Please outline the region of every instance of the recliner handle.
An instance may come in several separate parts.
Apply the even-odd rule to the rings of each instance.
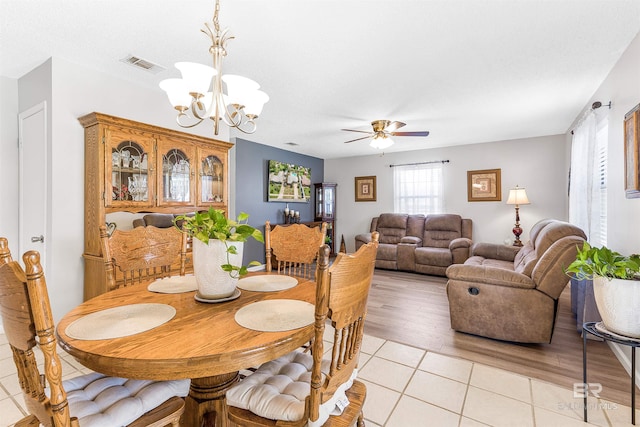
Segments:
[[[471,295],[475,296],[479,294],[480,291],[479,290],[477,287],[469,287],[468,289],[468,293]]]

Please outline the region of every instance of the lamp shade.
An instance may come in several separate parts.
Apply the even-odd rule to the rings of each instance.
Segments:
[[[517,185],[516,188],[510,189],[507,204],[514,205],[523,205],[530,204],[529,200],[526,193],[525,188],[519,188]]]
[[[196,63],[186,62],[180,62],[175,64],[175,67],[181,72],[187,92],[202,95],[206,94],[210,88],[213,76],[217,74],[217,71],[213,68],[209,66]]]
[[[394,141],[389,137],[385,135],[384,136],[380,136],[376,135],[373,139],[370,144],[371,147],[379,149],[384,149],[389,147],[393,145]]]
[[[169,79],[165,79],[159,83],[160,88],[166,92],[170,102],[174,107],[179,107],[188,108],[191,102],[192,97],[187,90],[183,80],[176,78]]]
[[[243,101],[245,113],[256,117],[260,115],[264,105],[269,99],[268,95],[264,92],[259,90],[254,90],[252,91],[245,92]]]

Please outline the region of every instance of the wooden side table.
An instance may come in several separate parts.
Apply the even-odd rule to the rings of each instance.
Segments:
[[[632,424],[635,425],[635,396],[636,392],[635,383],[635,374],[636,370],[635,355],[635,349],[640,347],[640,339],[635,339],[630,337],[626,337],[607,331],[601,322],[585,322],[583,325],[583,384],[587,385],[587,335],[591,334],[604,340],[613,342],[631,347],[631,359],[632,363],[631,370],[631,416]],[[587,405],[588,387],[584,392],[584,422],[587,422]]]

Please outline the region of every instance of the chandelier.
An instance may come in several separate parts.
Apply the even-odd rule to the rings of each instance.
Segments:
[[[197,63],[185,62],[176,63],[175,67],[181,72],[182,78],[172,78],[161,81],[159,85],[167,94],[169,101],[178,112],[176,120],[179,126],[186,128],[191,128],[201,123],[208,118],[214,121],[214,134],[218,135],[220,121],[231,127],[248,134],[255,132],[256,128],[255,120],[260,114],[264,105],[269,99],[268,95],[264,92],[259,90],[259,84],[252,80],[238,75],[222,75],[222,66],[223,58],[227,55],[226,48],[227,41],[235,37],[228,35],[228,29],[220,30],[218,18],[220,6],[218,0],[216,0],[212,29],[209,23],[205,23],[205,28],[200,30],[210,38],[211,44],[209,51],[212,57],[213,67]],[[223,88],[223,82],[226,88],[226,94]],[[192,123],[185,123],[186,119]]]

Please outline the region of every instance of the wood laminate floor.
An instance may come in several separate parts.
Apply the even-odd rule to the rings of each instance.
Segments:
[[[445,290],[446,278],[376,269],[369,300],[365,332],[373,336],[503,369],[572,389],[575,382],[582,383],[582,337],[576,330],[576,321],[571,311],[570,286],[566,287],[560,298],[558,316],[551,344],[520,344],[500,341],[458,332],[451,329],[447,299]],[[601,397],[630,406],[631,382],[630,377],[606,343],[588,339],[588,382],[598,382],[602,384]]]

